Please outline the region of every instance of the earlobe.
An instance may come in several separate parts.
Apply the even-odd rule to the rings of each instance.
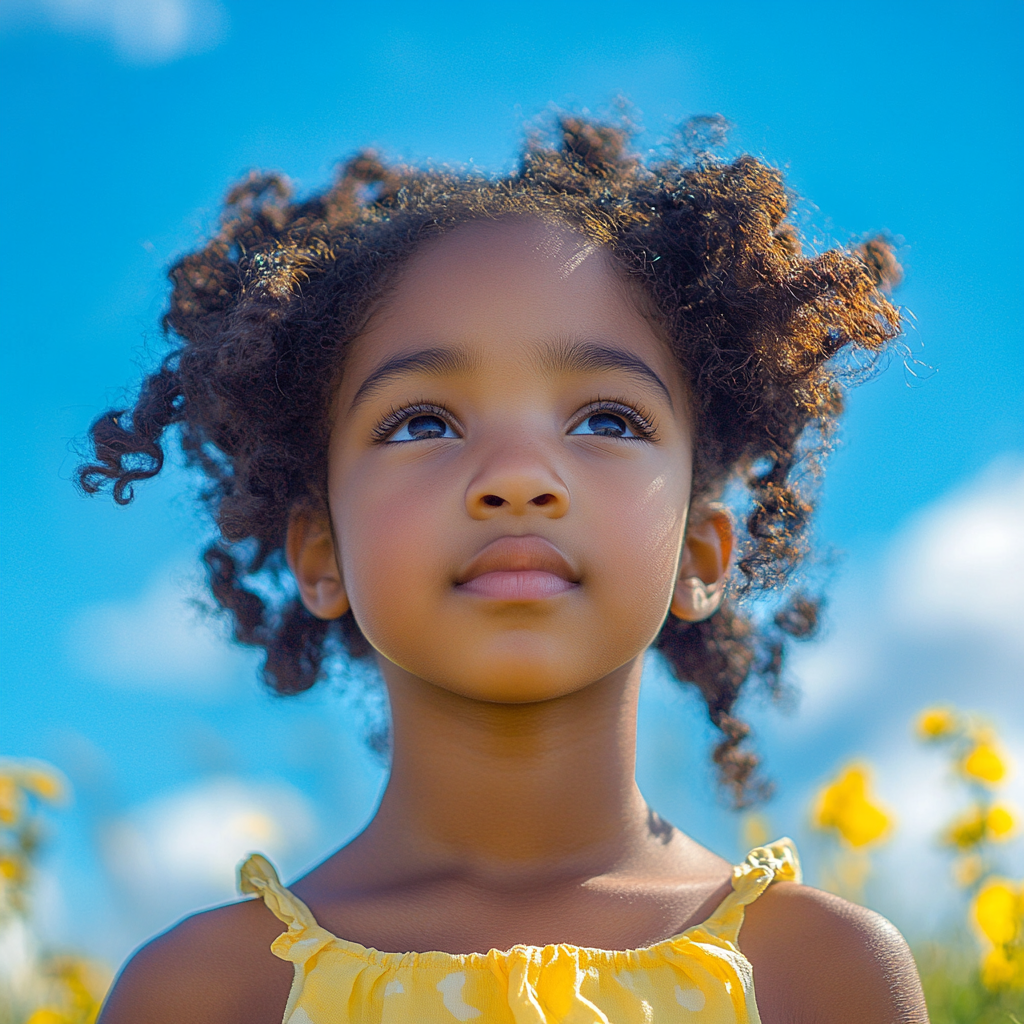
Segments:
[[[690,576],[677,581],[671,608],[672,614],[685,621],[701,621],[708,618],[717,611],[724,596],[724,585],[709,585],[696,576]]]
[[[287,561],[295,579],[303,605],[315,617],[326,620],[340,618],[350,607],[339,567],[333,534],[326,514],[300,510],[293,513],[289,521],[285,547]]]
[[[723,508],[711,508],[699,516],[694,515],[688,526],[677,580],[670,609],[671,614],[684,621],[695,622],[707,619],[717,611],[724,600],[731,556],[734,543],[734,533],[731,518]]]

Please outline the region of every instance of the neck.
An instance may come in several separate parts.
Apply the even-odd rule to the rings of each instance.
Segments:
[[[640,658],[575,694],[531,704],[496,704],[467,699],[418,679],[389,664],[383,667],[391,699],[395,758],[380,810],[361,839],[395,866],[396,856],[409,870],[449,870],[484,875],[565,875],[608,870],[631,859],[649,834],[648,811],[634,780],[636,713],[642,662]]]

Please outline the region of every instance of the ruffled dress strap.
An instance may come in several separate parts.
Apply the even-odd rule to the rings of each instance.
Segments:
[[[239,866],[239,888],[242,893],[256,895],[262,898],[267,907],[279,920],[288,925],[288,929],[271,944],[271,951],[280,958],[298,964],[303,963],[336,938],[318,924],[307,906],[282,885],[275,869],[267,859],[258,854],[253,854]]]
[[[738,935],[743,922],[745,908],[759,898],[774,882],[783,881],[802,882],[802,873],[798,853],[792,840],[786,836],[772,843],[751,850],[743,862],[733,867],[732,890],[699,928],[704,932],[734,944],[738,942]]]

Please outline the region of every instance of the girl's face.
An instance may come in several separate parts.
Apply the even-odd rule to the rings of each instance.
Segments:
[[[668,611],[680,570],[691,483],[692,435],[682,374],[657,329],[639,311],[626,281],[607,253],[568,229],[528,220],[466,224],[420,250],[350,353],[334,409],[328,487],[341,601],[348,600],[363,634],[384,659],[422,679],[467,697],[496,702],[535,702],[576,691],[636,659],[653,642]]]

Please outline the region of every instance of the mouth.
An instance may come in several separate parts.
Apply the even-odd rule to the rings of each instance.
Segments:
[[[531,602],[553,597],[579,587],[578,575],[565,557],[553,544],[538,535],[502,537],[485,546],[468,564],[456,580],[456,589],[462,593],[491,600],[510,602]]]

